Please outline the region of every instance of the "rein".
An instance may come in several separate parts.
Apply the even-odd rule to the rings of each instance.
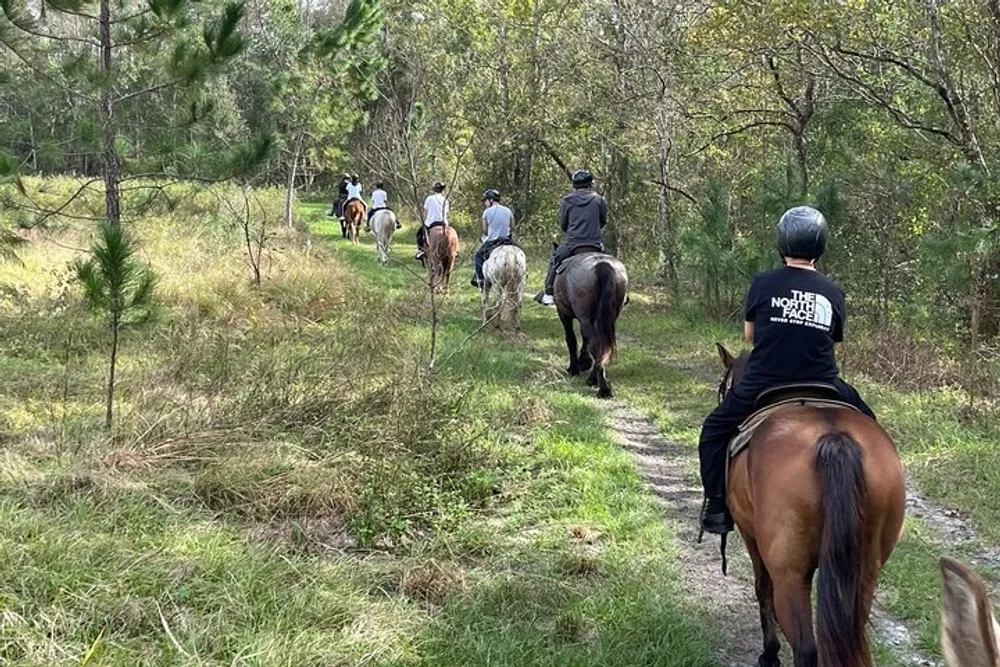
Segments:
[[[730,367],[725,373],[721,379],[718,388],[718,402],[721,404],[725,396],[732,388],[733,372]],[[728,567],[727,550],[728,532],[721,535],[720,545],[721,565],[723,576],[728,576]],[[698,544],[702,544],[705,531],[703,527],[700,527],[697,539]],[[704,498],[703,504],[700,517],[704,517],[707,509],[708,498]]]
[[[720,547],[720,552],[722,563],[721,565],[723,576],[728,576],[728,568],[727,549],[728,533],[721,534]],[[697,539],[698,544],[702,544],[705,531],[703,527],[700,527]],[[708,499],[706,498],[703,502],[701,513],[703,517],[707,508]]]

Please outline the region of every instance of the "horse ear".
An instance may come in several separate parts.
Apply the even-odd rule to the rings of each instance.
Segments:
[[[720,343],[717,342],[716,345],[719,356],[725,368],[729,369],[733,366],[735,359],[731,353]]]
[[[948,558],[941,558],[940,565],[944,580],[942,606],[941,643],[948,667],[996,667],[1000,662],[1000,649],[997,645],[998,628],[990,610],[990,605],[983,585],[977,574],[967,566]]]

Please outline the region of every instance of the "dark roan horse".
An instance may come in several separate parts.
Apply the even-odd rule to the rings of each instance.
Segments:
[[[779,666],[778,625],[792,647],[795,667],[869,667],[872,663],[865,633],[879,574],[900,538],[904,518],[905,492],[903,472],[894,442],[876,421],[848,407],[817,407],[795,403],[779,408],[759,425],[748,445],[729,464],[727,501],[753,563],[764,641],[759,667]],[[720,385],[720,398],[739,380],[749,355],[745,352],[735,359],[722,345],[717,346],[726,370]],[[813,575],[817,572],[816,635],[813,630],[811,595]]]
[[[564,328],[569,355],[568,374],[575,376],[590,369],[588,385],[598,387],[598,398],[612,398],[613,392],[606,376],[606,367],[616,351],[616,322],[625,303],[628,285],[628,277],[624,265],[615,257],[599,252],[584,252],[566,260],[554,284],[554,298],[559,316]],[[578,351],[573,319],[579,320],[583,346]]]

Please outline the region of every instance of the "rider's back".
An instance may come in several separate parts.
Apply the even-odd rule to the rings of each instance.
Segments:
[[[572,246],[591,245],[599,246],[602,242],[601,230],[606,222],[607,216],[606,202],[601,196],[589,189],[579,189],[568,194],[563,198],[560,209],[560,219],[563,229],[566,233],[566,242]]]
[[[754,323],[754,344],[744,377],[746,383],[757,388],[784,382],[813,380],[831,382],[839,376],[834,351],[834,344],[843,340],[845,313],[844,294],[832,280],[817,271],[790,267],[782,267],[756,276],[747,295],[746,320]]]

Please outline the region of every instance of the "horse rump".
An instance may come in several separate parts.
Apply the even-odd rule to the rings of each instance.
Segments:
[[[820,664],[841,667],[862,667],[871,663],[865,630],[865,610],[864,591],[868,584],[869,568],[866,559],[865,526],[865,510],[867,487],[863,465],[863,451],[858,442],[843,431],[823,434],[817,441],[815,465],[820,481],[820,493],[824,516],[817,577],[817,646]]]

